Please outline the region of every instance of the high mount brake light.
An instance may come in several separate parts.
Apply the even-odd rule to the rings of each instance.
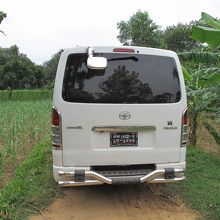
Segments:
[[[60,115],[58,111],[54,108],[52,108],[52,112],[51,129],[51,137],[52,145],[54,149],[61,149],[61,142],[60,125]]]
[[[117,52],[130,53],[135,53],[135,50],[130,48],[115,48],[114,47],[113,52]]]

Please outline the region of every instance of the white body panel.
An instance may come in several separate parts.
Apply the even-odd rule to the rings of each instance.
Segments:
[[[180,147],[181,143],[181,131],[182,115],[187,106],[186,101],[186,95],[184,81],[180,65],[177,56],[174,52],[163,50],[147,48],[142,48],[134,47],[134,49],[139,51],[139,54],[145,54],[171,57],[175,59],[180,81],[181,91],[181,100],[176,103],[154,104],[117,104],[83,103],[73,103],[67,102],[62,99],[62,85],[64,72],[67,58],[69,54],[76,53],[86,53],[88,47],[78,47],[80,48],[67,49],[62,53],[57,72],[54,89],[53,101],[53,105],[59,112],[61,116],[62,130],[62,150],[53,150],[54,166],[55,179],[58,181],[57,169],[65,169],[77,167],[88,167],[98,165],[121,165],[144,164],[172,164],[171,167],[175,167],[174,164],[179,168],[178,164],[180,163],[181,168],[185,168],[185,148]],[[110,133],[93,131],[92,128],[98,126],[150,126],[156,128],[151,130],[138,132],[138,146],[132,147],[110,147]],[[106,53],[112,53],[113,47],[94,47],[95,52]],[[124,111],[130,112],[131,116],[130,120],[121,120],[118,115]],[[172,121],[172,129],[167,129],[168,125],[168,121]]]

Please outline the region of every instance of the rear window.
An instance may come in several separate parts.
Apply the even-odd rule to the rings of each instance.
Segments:
[[[108,61],[106,70],[100,71],[95,70],[95,71],[88,70],[87,65],[86,66],[88,55],[86,54],[70,54],[67,59],[64,76],[62,92],[63,101],[64,100],[68,102],[91,103],[130,103],[128,104],[137,103],[174,103],[179,101],[181,97],[179,77],[176,65],[174,59],[169,57],[137,54],[132,55],[130,54],[106,53],[93,54],[95,56],[101,56],[106,57]]]

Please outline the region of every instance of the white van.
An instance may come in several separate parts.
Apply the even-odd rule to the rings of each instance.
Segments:
[[[60,186],[94,185],[99,184],[127,184],[172,182],[184,179],[187,131],[187,104],[185,86],[180,64],[176,53],[167,50],[139,47],[100,47],[77,47],[63,50],[60,59],[56,75],[53,98],[52,122],[53,169],[54,177]]]

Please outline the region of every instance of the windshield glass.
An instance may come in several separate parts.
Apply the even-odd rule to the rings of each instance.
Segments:
[[[179,101],[181,97],[179,77],[174,58],[160,56],[137,54],[133,55],[127,54],[109,53],[97,54],[97,53],[93,56],[99,56],[106,57],[108,61],[106,70],[99,71],[95,70],[89,70],[86,65],[88,56],[87,54],[72,54],[68,56],[64,75],[62,95],[63,99],[68,102],[91,103],[170,103],[174,103]]]

